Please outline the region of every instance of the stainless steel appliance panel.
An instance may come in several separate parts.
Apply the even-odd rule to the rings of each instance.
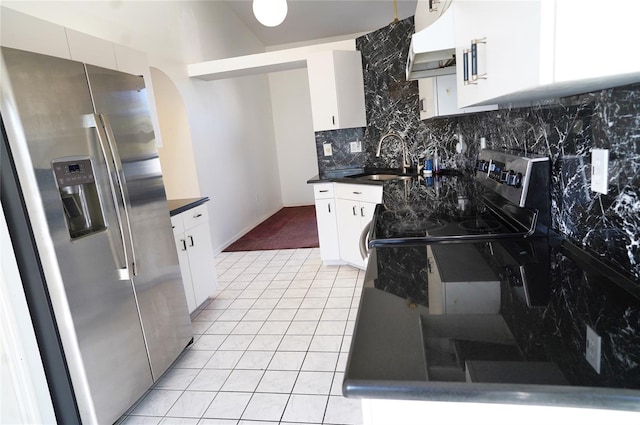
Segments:
[[[112,150],[116,153],[114,163],[123,192],[124,204],[120,205],[123,221],[128,222],[133,245],[130,257],[133,262],[133,280],[151,363],[154,379],[158,379],[166,370],[192,338],[192,331],[175,245],[152,124],[148,110],[146,91],[142,77],[127,74],[93,66],[86,65],[87,73],[96,113],[102,117]]]
[[[71,376],[83,423],[113,423],[153,383],[131,280],[123,277],[121,271],[122,235],[112,194],[107,166],[96,128],[92,123],[93,109],[83,63],[80,63],[2,47],[2,114],[25,196],[29,218],[37,234],[36,240]],[[60,194],[52,167],[54,159],[76,156],[90,158],[93,165],[100,203],[104,213],[105,229],[83,237],[71,239]]]

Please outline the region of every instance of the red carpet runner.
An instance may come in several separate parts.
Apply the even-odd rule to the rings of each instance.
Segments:
[[[315,205],[298,207],[285,207],[270,217],[243,236],[224,250],[224,252],[300,248],[319,247],[315,210]]]

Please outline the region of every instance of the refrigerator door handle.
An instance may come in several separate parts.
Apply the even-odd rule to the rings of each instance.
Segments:
[[[133,277],[137,275],[136,259],[135,250],[129,212],[130,210],[130,205],[129,198],[125,183],[123,182],[124,176],[123,167],[118,153],[114,135],[107,115],[103,114],[98,114],[103,124],[110,150],[113,163],[115,167],[115,173],[121,199],[125,221],[124,225],[127,232],[127,238],[129,243],[130,261],[132,273]]]
[[[97,114],[85,115],[85,121],[86,127],[95,128],[107,171],[109,185],[109,189],[114,205],[122,247],[122,258],[115,258],[117,264],[119,277],[120,280],[128,280],[132,278],[130,272],[123,224],[112,174],[112,168],[109,159],[109,155],[106,142],[107,138],[106,133]],[[115,254],[114,257],[121,257]]]

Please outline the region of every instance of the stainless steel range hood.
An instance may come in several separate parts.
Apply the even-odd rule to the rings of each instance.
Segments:
[[[456,72],[455,61],[454,16],[453,8],[449,7],[435,22],[413,35],[409,51],[406,68],[406,78],[408,81],[423,78],[434,77],[440,75],[454,74]]]

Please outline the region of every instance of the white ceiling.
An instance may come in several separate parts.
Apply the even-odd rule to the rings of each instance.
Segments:
[[[284,22],[277,27],[272,28],[261,25],[255,18],[252,11],[252,0],[225,0],[241,19],[266,46],[295,43],[319,39],[337,37],[350,34],[370,32],[386,26],[393,21],[394,15],[393,0],[287,0],[288,6],[288,13]],[[404,19],[415,14],[417,0],[397,0],[398,16],[400,20]]]

